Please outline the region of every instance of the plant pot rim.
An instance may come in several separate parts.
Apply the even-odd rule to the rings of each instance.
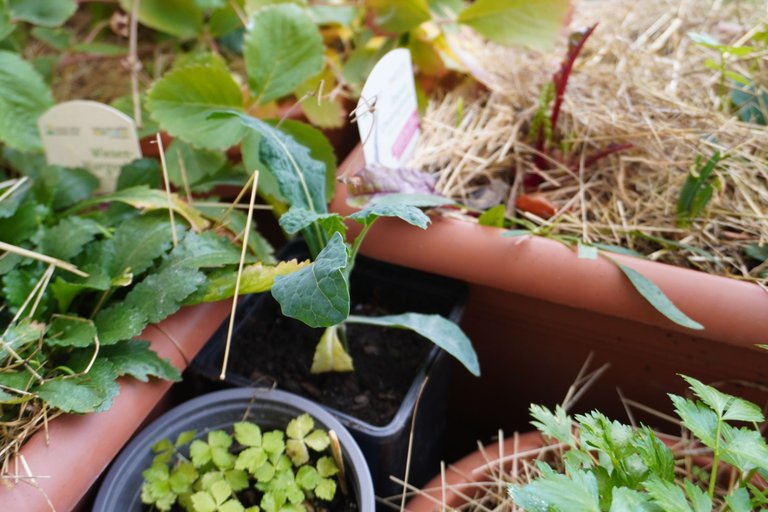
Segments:
[[[687,329],[668,320],[643,299],[616,265],[602,258],[591,260],[579,258],[575,252],[557,241],[535,236],[501,237],[502,230],[436,214],[426,232],[396,219],[382,219],[374,225],[362,245],[362,253],[383,260],[464,280],[470,283],[499,289],[509,292],[681,332],[698,337],[745,347],[768,342],[768,292],[756,284],[629,256],[611,254],[611,258],[638,271],[661,288],[677,307],[704,326],[704,330]],[[352,176],[365,165],[362,150],[359,145],[339,168],[339,176]],[[354,210],[346,204],[346,188],[338,183],[331,210],[347,215]],[[359,226],[350,225],[350,236],[359,233]]]
[[[119,501],[125,471],[131,471],[135,466],[130,463],[150,451],[152,446],[160,439],[167,437],[166,431],[186,430],[203,417],[210,421],[216,421],[216,415],[234,409],[258,409],[260,405],[267,410],[290,409],[291,414],[304,412],[308,413],[324,427],[335,432],[343,449],[343,453],[348,468],[353,468],[354,485],[357,489],[360,512],[373,512],[375,508],[375,498],[370,472],[362,452],[347,429],[327,411],[322,408],[319,404],[289,392],[268,388],[230,388],[201,395],[185,402],[168,411],[145,428],[121,453],[110,470],[96,500],[94,510],[109,510],[108,506]]]
[[[20,449],[19,456],[11,459],[9,467],[17,469],[19,475],[26,476],[25,463],[36,478],[34,486],[25,478],[14,484],[8,477],[0,485],[0,502],[2,510],[16,510],[48,512],[52,506],[59,512],[74,510],[98,478],[170,388],[173,383],[156,379],[146,382],[120,378],[120,392],[109,411],[81,415],[65,414],[56,418],[49,423],[47,431],[39,431]],[[138,338],[150,341],[150,345],[161,357],[169,359],[179,370],[184,370],[231,309],[231,301],[222,301],[183,308],[157,325],[149,325]]]

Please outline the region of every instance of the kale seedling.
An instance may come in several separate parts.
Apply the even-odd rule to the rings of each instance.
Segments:
[[[143,472],[142,502],[163,511],[171,510],[175,503],[188,512],[300,512],[313,510],[312,503],[318,500],[329,502],[335,498],[340,470],[329,452],[330,439],[327,431],[316,429],[313,418],[305,413],[290,421],[285,430],[262,431],[257,424],[246,421],[235,423],[231,432],[220,430],[209,431],[205,439],[198,439],[195,431],[183,432],[173,443],[168,439],[161,440],[152,448],[156,455],[150,467]]]
[[[376,197],[359,211],[347,217],[328,211],[325,196],[325,164],[315,158],[309,149],[275,127],[239,112],[223,111],[213,117],[236,116],[257,137],[247,137],[243,152],[258,156],[261,174],[272,176],[291,208],[280,218],[280,224],[289,234],[302,233],[315,262],[291,275],[276,278],[272,290],[273,296],[281,306],[284,315],[298,319],[310,326],[326,328],[316,349],[311,372],[316,373],[331,371],[353,371],[352,361],[345,348],[344,323],[359,323],[413,330],[436,344],[460,361],[472,374],[479,375],[478,360],[470,341],[457,325],[441,316],[412,313],[376,317],[350,316],[350,300],[349,279],[363,239],[377,220],[383,217],[396,217],[425,230],[431,219],[418,208],[433,207],[453,203],[440,196],[409,194],[392,194]],[[345,241],[347,219],[362,224],[362,230],[350,245]]]

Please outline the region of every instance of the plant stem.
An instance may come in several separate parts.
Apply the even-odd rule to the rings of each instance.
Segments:
[[[351,275],[352,270],[354,266],[356,258],[363,240],[370,229],[373,223],[365,225],[354,241],[352,247],[350,251],[349,263],[346,269],[346,274],[347,276]]]
[[[715,441],[713,449],[713,459],[708,490],[708,494],[711,499],[714,495],[720,456],[719,446],[721,426],[722,424],[722,419],[718,417],[718,421],[716,429]]]

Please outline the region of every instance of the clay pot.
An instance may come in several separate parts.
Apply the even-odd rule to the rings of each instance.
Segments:
[[[147,383],[128,378],[122,380],[120,393],[109,411],[79,415],[65,414],[50,422],[47,431],[39,431],[23,446],[17,458],[10,460],[10,468],[18,469],[18,475],[27,476],[25,465],[37,479],[6,480],[0,484],[0,509],[9,511],[50,512],[52,506],[59,512],[75,510],[104,470],[152,412],[171,386],[171,382],[154,379]],[[223,301],[184,308],[159,324],[147,327],[139,338],[150,341],[152,347],[161,357],[169,359],[180,370],[184,369],[230,311],[231,301]]]
[[[435,214],[426,232],[395,219],[380,219],[371,230],[362,246],[362,253],[381,260],[466,281],[470,284],[470,298],[462,325],[477,350],[483,374],[480,380],[457,374],[453,381],[449,436],[456,440],[456,449],[466,451],[482,433],[492,434],[499,426],[509,431],[526,429],[529,403],[558,404],[575,376],[575,369],[592,352],[596,363],[610,362],[612,368],[579,404],[587,410],[596,407],[617,418],[625,417],[614,390],[620,387],[624,395],[661,410],[670,410],[666,392],[684,392],[684,383],[676,373],[686,373],[706,382],[725,382],[736,386],[768,380],[768,352],[754,346],[768,341],[768,294],[758,285],[632,257],[612,255],[615,260],[635,269],[655,283],[682,311],[705,326],[704,330],[694,331],[670,322],[645,301],[616,266],[602,258],[594,260],[579,259],[574,251],[558,242],[533,236],[504,238],[501,230]],[[360,147],[350,154],[338,174],[352,177],[365,164]],[[346,214],[353,210],[346,204],[346,187],[339,185],[331,210]],[[467,413],[473,417],[471,431],[464,427]],[[739,390],[739,394],[751,399],[749,390]],[[360,225],[352,225],[351,237],[357,233]],[[501,406],[505,412],[503,420],[497,416]]]

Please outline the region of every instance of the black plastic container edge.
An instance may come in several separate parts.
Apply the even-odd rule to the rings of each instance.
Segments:
[[[376,426],[330,407],[322,406],[340,420],[358,442],[372,471],[376,495],[385,497],[402,493],[402,486],[390,479],[390,475],[403,479],[405,472],[408,442],[413,414],[418,400],[419,406],[414,427],[413,446],[408,484],[422,486],[438,471],[442,455],[442,441],[447,413],[447,394],[453,360],[436,345],[428,353],[394,418],[386,426]],[[469,291],[465,283],[445,277],[387,263],[364,257],[358,257],[353,271],[385,276],[387,282],[437,297],[450,297],[453,306],[446,317],[457,323],[461,320]],[[189,371],[219,384],[220,367],[218,363],[223,353],[227,326],[225,321],[192,362]],[[281,260],[307,258],[307,251],[302,241],[293,241],[278,254]],[[257,309],[265,295],[247,297],[238,308],[237,317],[242,318]],[[255,386],[254,381],[228,370],[225,383],[232,386]],[[428,375],[427,384],[423,384]]]
[[[305,412],[309,413],[321,428],[335,431],[341,444],[348,478],[357,495],[360,512],[373,512],[375,508],[375,497],[369,469],[361,450],[348,430],[326,410],[314,402],[284,391],[267,389],[233,388],[205,394],[182,404],[164,414],[149,425],[125,447],[111,466],[100,488],[93,508],[93,512],[139,512],[143,510],[140,497],[143,470],[150,466],[154,455],[150,449],[156,442],[169,437],[174,438],[183,431],[196,429],[199,438],[211,430],[227,428],[244,417],[265,428],[284,428],[289,420]]]

